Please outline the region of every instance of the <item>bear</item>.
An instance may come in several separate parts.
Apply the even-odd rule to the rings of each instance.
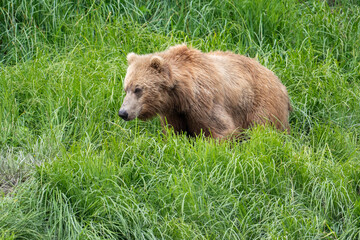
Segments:
[[[175,133],[183,133],[193,137],[202,134],[208,137],[219,139],[238,135],[242,135],[243,131],[255,125],[271,125],[280,131],[291,132],[288,120],[291,107],[287,90],[275,74],[254,59],[227,51],[216,51],[205,53],[183,44],[171,47],[165,51],[142,55],[131,53],[127,55],[128,66],[123,85],[126,94],[118,114],[123,119],[127,121],[137,118],[141,120],[148,120],[159,114],[162,126],[173,128]]]

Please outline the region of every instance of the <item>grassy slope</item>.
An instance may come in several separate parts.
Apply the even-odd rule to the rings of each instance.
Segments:
[[[0,42],[0,122],[0,180],[1,190],[12,193],[0,196],[0,238],[7,239],[109,239],[213,239],[300,238],[360,239],[360,164],[359,159],[360,85],[360,7],[356,2],[344,1],[332,8],[320,1],[243,1],[236,3],[229,1],[190,1],[185,4],[162,2],[116,2],[109,4],[87,1],[72,3],[65,1],[1,1]],[[270,129],[257,128],[249,132],[252,140],[242,143],[225,142],[220,144],[204,138],[188,139],[184,136],[162,135],[157,118],[150,122],[133,121],[129,123],[118,120],[117,113],[123,97],[122,80],[126,70],[125,56],[129,52],[146,53],[165,49],[181,41],[205,51],[218,49],[229,50],[254,57],[274,71],[288,88],[294,109],[291,118],[292,135],[285,136]],[[9,187],[23,181],[13,192]]]

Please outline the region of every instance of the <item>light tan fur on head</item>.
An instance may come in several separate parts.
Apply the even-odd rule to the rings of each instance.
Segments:
[[[132,120],[137,117],[143,120],[154,117],[158,113],[164,112],[170,100],[166,94],[166,89],[170,89],[173,84],[170,72],[170,67],[161,56],[155,55],[144,55],[140,56],[133,53],[129,53],[128,58],[129,66],[124,81],[124,90],[127,92],[122,105],[120,111],[125,111],[129,114],[126,120]]]
[[[131,52],[127,57],[129,65],[124,82],[124,88],[127,93],[119,113],[125,120],[131,120],[137,117],[143,120],[153,117],[157,114],[161,115],[162,122],[174,128],[175,132],[185,132],[192,137],[202,132],[207,136],[211,136],[215,138],[223,138],[235,132],[239,132],[256,124],[270,124],[281,130],[289,131],[290,127],[288,122],[289,112],[291,108],[286,88],[270,70],[259,64],[256,60],[229,52],[217,52],[203,53],[195,49],[189,48],[185,45],[177,45],[163,52],[144,55],[137,55]]]

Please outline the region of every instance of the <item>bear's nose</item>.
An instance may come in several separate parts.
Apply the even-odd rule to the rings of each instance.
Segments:
[[[124,110],[120,110],[118,114],[122,119],[127,120],[128,116],[128,113]]]

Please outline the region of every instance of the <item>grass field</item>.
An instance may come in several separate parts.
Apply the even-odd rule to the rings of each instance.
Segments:
[[[0,0],[0,239],[360,239],[360,2],[348,0],[325,1],[317,0],[243,0],[139,1],[63,0]],[[163,134],[158,120],[124,122],[116,115],[123,99],[122,81],[126,71],[126,54],[130,52],[145,53],[164,50],[170,46],[184,42],[203,51],[228,50],[255,58],[278,75],[288,90],[293,108],[290,119],[292,135],[286,135],[267,128],[259,127],[249,130],[250,140],[241,143],[228,141],[220,143],[210,139]]]

